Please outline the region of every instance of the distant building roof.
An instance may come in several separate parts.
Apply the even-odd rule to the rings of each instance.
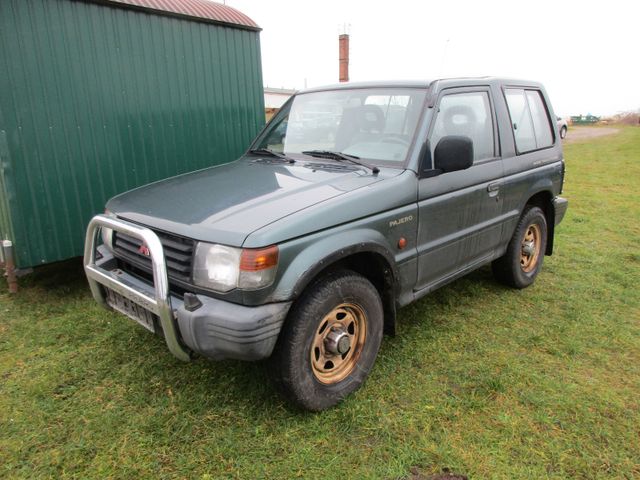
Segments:
[[[115,4],[145,11],[175,16],[186,17],[198,20],[257,31],[261,30],[259,26],[248,16],[233,8],[225,5],[208,0],[94,0],[98,3]]]
[[[296,93],[296,90],[290,89],[264,87],[264,93],[265,109],[277,109],[281,108],[284,104],[292,95]]]
[[[294,89],[275,88],[269,87],[265,87],[264,90],[265,93],[291,95],[295,94],[298,91]]]

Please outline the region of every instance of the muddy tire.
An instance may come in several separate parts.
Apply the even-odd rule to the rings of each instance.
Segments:
[[[501,257],[493,262],[492,267],[495,278],[508,286],[520,289],[524,288],[532,284],[541,269],[546,248],[548,230],[544,212],[538,207],[529,207],[524,213],[520,219],[508,246],[506,253]]]
[[[329,274],[310,286],[294,304],[288,316],[271,359],[270,368],[273,379],[286,398],[294,404],[306,410],[320,411],[335,405],[362,385],[373,365],[381,343],[383,331],[383,306],[376,288],[364,277],[354,272],[345,270]]]

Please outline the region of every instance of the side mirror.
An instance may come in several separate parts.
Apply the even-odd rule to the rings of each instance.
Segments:
[[[452,135],[441,138],[434,151],[434,168],[444,173],[467,169],[472,166],[474,155],[473,142],[469,137],[463,136],[456,136]]]

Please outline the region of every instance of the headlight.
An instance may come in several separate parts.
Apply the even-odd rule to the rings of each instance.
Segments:
[[[250,290],[262,288],[270,285],[274,282],[278,260],[278,247],[274,246],[260,249],[242,249],[220,245],[200,242],[196,247],[193,276],[195,284],[204,287],[221,292],[227,292],[235,288]]]

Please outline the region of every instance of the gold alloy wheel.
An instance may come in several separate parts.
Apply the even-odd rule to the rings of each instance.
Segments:
[[[312,371],[317,380],[325,384],[333,384],[342,381],[354,370],[364,346],[366,338],[366,330],[367,326],[366,315],[360,306],[350,302],[338,305],[320,321],[315,333],[310,351]]]
[[[539,225],[535,224],[532,224],[528,226],[521,244],[521,255],[520,262],[522,270],[526,273],[529,273],[536,268],[540,254],[541,246],[541,230]]]

